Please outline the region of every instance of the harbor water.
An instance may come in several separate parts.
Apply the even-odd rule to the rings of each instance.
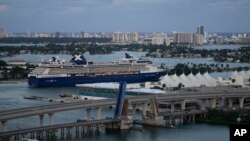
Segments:
[[[229,129],[227,126],[223,126],[204,124],[188,124],[186,125],[180,125],[173,128],[169,128],[147,127],[148,126],[142,127],[144,132],[137,131],[133,130],[111,133],[106,133],[103,131],[98,135],[89,135],[82,138],[73,138],[69,140],[73,141],[87,140],[90,141],[114,141],[118,140],[123,141],[129,141],[133,140],[140,141],[202,141],[229,141]],[[8,83],[0,83],[0,109],[5,110],[13,108],[25,107],[51,103],[48,101],[36,100],[32,100],[24,99],[23,96],[29,96],[56,97],[60,94],[78,94],[80,88],[74,87],[46,88],[29,88],[27,82],[23,81],[18,82]],[[39,116],[32,116],[34,117],[22,118],[8,121],[8,130],[13,130],[17,129],[24,128],[34,127],[39,125]],[[61,123],[74,122],[78,119],[84,119],[86,112],[83,108],[83,110],[73,110],[75,111],[57,113],[55,114],[54,123]],[[106,108],[102,110],[102,118],[113,116],[113,108]],[[49,117],[45,116],[45,125],[48,124],[47,118]],[[91,117],[95,117],[95,111],[93,111]],[[57,141],[59,141],[62,139],[58,138]],[[137,112],[137,116],[141,115]],[[0,125],[0,131],[2,128]]]
[[[98,135],[90,135],[83,138],[72,138],[71,141],[78,141],[82,140],[95,141],[113,141],[117,140],[126,141],[134,140],[139,141],[205,141],[229,141],[229,127],[227,126],[204,124],[188,124],[184,125],[180,125],[173,128],[142,127],[145,132],[136,131],[132,130],[113,133],[106,133],[103,131]],[[6,110],[14,108],[26,107],[52,103],[47,100],[30,100],[22,98],[25,96],[34,96],[54,98],[58,97],[58,95],[69,94],[79,94],[80,89],[76,87],[43,88],[30,88],[26,81],[8,82],[0,82],[0,110]],[[159,66],[164,63],[168,66],[174,66],[178,63],[182,63],[207,64],[218,64],[211,58],[148,58],[151,59],[154,65]],[[37,55],[29,54],[23,54],[10,57],[0,58],[6,60],[20,59],[28,61],[35,64],[39,63],[41,59],[46,60],[50,59],[53,56],[57,56],[61,59],[70,60],[72,55],[52,54],[54,55],[35,54]],[[55,124],[59,123],[76,122],[77,119],[86,119],[86,113],[85,108],[81,110],[72,110],[74,111],[56,113],[54,121]],[[32,127],[39,126],[39,116],[32,116],[34,117],[22,118],[8,121],[8,130],[13,130]],[[85,54],[87,61],[100,62],[107,62],[116,61],[124,58],[125,51],[119,51],[111,54],[99,55],[93,55]],[[114,109],[106,107],[102,109],[101,118],[112,117]],[[211,76],[215,78],[219,76],[226,77],[230,76],[232,72],[226,72],[222,73],[212,73]],[[250,63],[223,63],[231,65],[229,67],[246,66],[250,66]],[[146,52],[126,52],[135,57],[145,56]],[[45,119],[45,125],[48,125],[48,117],[46,114]],[[91,117],[95,117],[95,112],[94,109],[91,113]],[[137,118],[140,117],[140,112],[137,112]],[[2,132],[2,127],[0,124],[0,129]],[[56,140],[60,141],[60,139]]]
[[[223,63],[219,63],[214,61],[213,58],[156,58],[146,57],[151,60],[155,66],[159,66],[163,63],[170,67],[174,67],[176,64],[181,63],[185,63],[204,64],[221,64],[225,65],[229,64],[229,67],[237,67],[241,66],[243,67],[248,66],[249,68],[250,64],[248,63],[228,63],[230,62]],[[146,52],[140,52],[122,51],[118,51],[111,54],[96,55],[84,54],[84,56],[88,62],[102,63],[107,62],[114,62],[122,59],[125,58],[125,53],[128,53],[136,58],[138,58],[142,56],[145,56]],[[58,57],[59,59],[63,59],[67,61],[69,61],[72,57],[72,55],[58,54],[51,54],[47,55],[43,54],[21,54],[16,56],[8,57],[4,57],[0,59],[7,61],[10,60],[25,60],[33,64],[37,64],[42,61],[40,60],[46,61],[52,58],[53,57]]]

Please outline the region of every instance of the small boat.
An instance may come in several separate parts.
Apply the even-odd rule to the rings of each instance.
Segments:
[[[62,98],[71,97],[73,96],[70,94],[60,94],[59,96]]]
[[[36,99],[36,97],[34,96],[24,96],[24,99]]]
[[[32,96],[25,96],[22,98],[27,99],[33,100],[40,99],[38,100],[47,99],[46,97]]]
[[[88,96],[84,96],[82,95],[78,97],[83,100],[100,100],[109,99],[104,97]]]

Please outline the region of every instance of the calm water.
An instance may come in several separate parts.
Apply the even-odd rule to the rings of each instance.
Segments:
[[[134,131],[127,131],[119,132],[112,134],[106,134],[103,130],[99,136],[87,136],[81,139],[72,139],[72,141],[88,140],[89,141],[116,141],[114,140],[127,141],[133,140],[142,141],[202,141],[229,141],[229,128],[226,126],[219,126],[204,124],[190,124],[188,125],[182,125],[175,128],[165,128],[147,127],[143,127],[144,132]],[[0,110],[5,110],[13,108],[24,107],[45,104],[50,103],[47,101],[39,101],[29,100],[23,99],[23,96],[27,96],[32,95],[37,96],[52,97],[56,97],[60,94],[79,94],[79,88],[73,87],[47,88],[29,88],[26,82],[19,82],[17,83],[0,83]],[[192,58],[188,59],[174,58],[150,58],[153,62],[154,65],[159,66],[162,62],[169,66],[173,66],[179,63],[193,63],[198,64],[203,63],[210,64],[215,63],[212,58]],[[75,111],[56,113],[54,122],[57,123],[74,122],[78,119],[84,119],[86,116],[86,110],[73,110]],[[8,129],[16,129],[23,128],[34,127],[39,125],[39,116],[32,116],[34,117],[22,118],[16,120],[12,120],[8,122]],[[72,59],[70,55],[39,55],[24,54],[11,57],[2,58],[5,60],[16,59],[23,59],[28,61],[32,63],[39,63],[41,59],[45,60],[49,59],[53,56],[58,56],[62,59],[68,60]],[[86,54],[85,56],[88,61],[99,62],[107,62],[116,61],[124,58],[124,50],[119,52],[114,52],[113,54],[103,55],[90,55]],[[104,108],[102,111],[102,118],[113,115],[113,109],[108,108]],[[136,57],[144,56],[146,52],[127,52]],[[215,77],[222,76],[227,77],[232,73],[213,73],[212,76]],[[231,67],[236,66],[250,66],[250,64],[229,63]],[[91,117],[95,117],[95,111],[91,111]],[[45,116],[45,124],[48,124],[47,118],[49,117]],[[137,113],[137,118],[140,118],[140,112]],[[0,131],[2,131],[2,128],[0,124]]]
[[[13,43],[0,43],[0,47],[5,46],[11,47],[15,47],[28,46],[45,46],[48,44],[44,44],[40,43],[38,44],[28,43],[17,43],[19,44]]]
[[[212,50],[216,49],[220,50],[225,49],[232,49],[230,50],[239,49],[241,47],[249,47],[250,45],[215,45],[211,44],[213,45],[208,45],[193,47],[196,49],[201,49]]]
[[[87,136],[83,138],[79,139],[72,138],[71,141],[78,141],[82,140],[95,141],[117,141],[115,140],[124,141],[129,141],[133,140],[140,141],[202,141],[229,141],[229,128],[226,126],[219,126],[204,124],[190,124],[188,125],[183,125],[172,128],[143,127],[144,132],[134,131],[126,131],[109,134],[102,131],[100,135],[94,136]],[[79,89],[75,87],[51,88],[29,88],[26,82],[20,82],[18,83],[12,83],[4,84],[0,83],[0,110],[6,110],[12,108],[23,107],[42,104],[49,103],[48,101],[24,100],[22,96],[32,95],[50,97],[55,97],[61,94],[67,93],[76,94],[78,93]],[[78,119],[85,119],[85,110],[75,110],[75,111],[56,113],[54,121],[55,123],[72,122],[76,121]],[[8,129],[17,129],[38,126],[39,119],[38,116],[34,116],[25,119],[21,118],[17,120],[10,120],[8,123]],[[111,116],[113,115],[113,109],[105,108],[107,109],[102,109],[102,117]],[[47,118],[49,117],[45,116],[45,124],[47,124]],[[137,118],[140,118],[140,113],[137,113]],[[94,110],[91,116],[95,117]],[[2,128],[0,125],[0,129],[2,132]]]
[[[159,66],[163,63],[165,63],[167,66],[172,67],[179,63],[185,63],[204,64],[218,64],[217,62],[213,61],[213,58],[149,58],[153,63],[155,66]],[[125,58],[125,53],[128,53],[137,58],[143,56],[145,56],[146,52],[138,52],[120,51],[118,52],[114,52],[111,54],[97,55],[93,55],[85,54],[84,57],[89,61],[100,63],[107,62],[112,62],[120,60],[124,58]],[[52,54],[48,55],[40,54],[20,54],[22,55],[17,55],[12,57],[8,57],[0,58],[6,61],[10,60],[17,59],[25,60],[31,63],[37,64],[43,60],[48,60],[52,58],[54,55],[54,57],[58,56],[59,59],[63,59],[67,61],[69,61],[72,57],[71,55],[59,54]],[[218,63],[221,64],[225,64],[223,65],[229,64],[229,67],[248,66],[250,66],[250,63]]]

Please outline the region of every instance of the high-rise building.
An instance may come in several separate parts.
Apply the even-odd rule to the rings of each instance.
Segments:
[[[129,43],[134,42],[138,42],[140,39],[140,32],[116,32],[112,34],[114,35],[113,36],[112,41],[115,42],[124,43],[128,42]]]
[[[27,33],[27,37],[30,38],[32,37],[32,35],[31,31],[28,30]]]
[[[2,38],[6,37],[6,35],[5,31],[3,27],[0,27],[0,38]]]
[[[0,27],[0,33],[4,33],[4,28],[2,27]]]
[[[113,34],[111,33],[101,33],[101,38],[111,38],[112,39],[113,38]]]
[[[180,32],[182,33],[175,33],[174,36],[174,42],[178,44],[193,44],[194,42],[194,33],[184,32]]]
[[[164,45],[168,46],[173,42],[173,38],[171,37],[153,37],[152,40],[152,42],[150,42],[154,45]]]
[[[197,34],[204,35],[204,26],[198,26],[197,29]]]
[[[140,39],[140,32],[133,32],[131,33],[132,39],[131,37],[132,40],[130,41],[134,42],[138,42]]]
[[[200,34],[195,34],[194,37],[194,43],[192,44],[198,45],[202,45],[204,40],[204,36]]]
[[[84,34],[80,36],[83,38],[92,38],[94,36],[92,34],[84,32]]]
[[[179,33],[174,33],[174,37],[173,41],[174,40],[173,42],[179,44],[187,44],[202,45],[203,43],[203,35],[199,34],[192,33],[188,32],[183,32]]]
[[[80,38],[84,38],[85,36],[84,37],[85,32],[82,31],[80,34]]]
[[[56,32],[55,35],[56,38],[59,38],[60,36],[60,32]]]

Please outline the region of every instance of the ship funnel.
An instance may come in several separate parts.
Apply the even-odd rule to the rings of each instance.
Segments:
[[[54,57],[52,57],[52,61],[55,62],[56,62],[56,58]]]
[[[132,58],[134,57],[132,56],[127,53],[125,53],[125,58],[129,59]]]
[[[82,55],[73,55],[75,54],[72,55],[73,57],[70,62],[77,65],[83,65],[87,63],[85,57]]]

